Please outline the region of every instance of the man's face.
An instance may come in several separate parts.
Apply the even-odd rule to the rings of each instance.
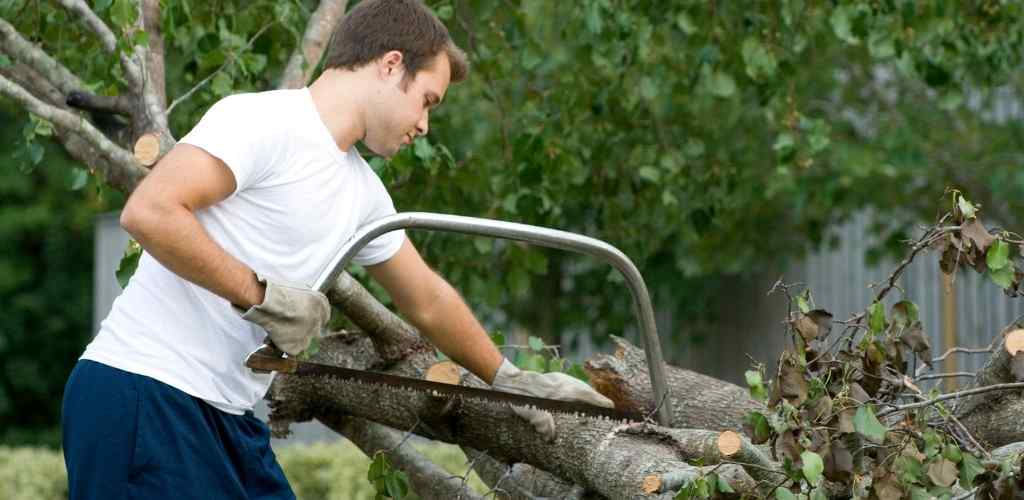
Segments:
[[[424,135],[428,132],[429,111],[440,103],[444,96],[450,81],[450,68],[447,55],[440,52],[427,67],[420,70],[412,80],[403,81],[405,74],[404,65],[400,64],[385,75],[380,92],[368,110],[366,132],[363,142],[372,152],[385,157],[390,157],[397,153],[404,145],[410,144],[417,136]]]

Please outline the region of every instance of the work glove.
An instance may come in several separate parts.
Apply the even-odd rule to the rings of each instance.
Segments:
[[[246,310],[233,306],[241,317],[263,328],[267,333],[272,343],[279,349],[293,356],[299,354],[307,348],[314,337],[320,335],[321,331],[326,325],[330,317],[330,306],[327,297],[318,291],[268,280],[257,274],[257,279],[266,286],[264,301]]]
[[[537,397],[567,401],[577,401],[608,408],[614,408],[614,402],[597,392],[584,382],[566,374],[557,372],[543,373],[521,370],[504,358],[492,383],[492,388],[501,391]],[[516,415],[532,424],[536,431],[549,439],[553,439],[555,426],[553,418],[549,412],[520,406],[511,406]]]

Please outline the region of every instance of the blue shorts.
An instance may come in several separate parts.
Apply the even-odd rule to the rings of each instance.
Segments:
[[[294,495],[270,446],[268,427],[249,412],[244,415],[234,415],[223,412],[198,399],[159,381],[87,360],[79,360],[66,384],[62,412],[62,427],[64,454],[68,475],[70,500],[117,499],[295,499]]]

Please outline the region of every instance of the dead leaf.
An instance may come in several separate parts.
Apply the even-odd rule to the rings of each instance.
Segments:
[[[989,246],[994,242],[996,238],[992,236],[978,219],[975,218],[968,221],[961,226],[961,235],[972,242],[982,253],[986,252]]]
[[[803,340],[806,342],[817,338],[819,334],[819,328],[817,323],[812,318],[807,315],[801,314],[794,322],[794,327]]]
[[[854,467],[852,454],[846,446],[843,439],[839,439],[832,443],[830,453],[824,457],[824,476],[830,480],[835,481],[845,482],[849,479],[853,472]]]
[[[900,335],[900,341],[909,347],[926,364],[931,368],[931,359],[930,344],[924,332],[920,321],[916,321],[906,330]]]
[[[851,383],[849,386],[849,395],[852,399],[858,403],[863,404],[867,402],[870,398],[865,390],[857,383]]]
[[[847,408],[841,411],[839,415],[839,429],[841,433],[854,433],[855,431],[854,418],[856,414],[856,409],[852,407],[851,408]]]
[[[897,500],[901,499],[903,495],[903,491],[898,480],[894,474],[888,474],[882,469],[875,468],[876,474],[873,481],[872,489],[879,500]]]
[[[803,450],[796,435],[797,430],[789,429],[782,433],[779,439],[779,442],[785,455],[795,462],[799,460],[800,455]]]
[[[788,352],[783,357],[779,372],[779,386],[781,397],[787,399],[793,406],[798,406],[806,400],[809,389],[809,385],[801,368]]]
[[[943,487],[949,487],[958,479],[958,470],[956,464],[944,458],[930,464],[928,468],[928,476],[935,485]]]

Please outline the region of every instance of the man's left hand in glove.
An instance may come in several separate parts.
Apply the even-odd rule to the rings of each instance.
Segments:
[[[557,372],[541,373],[521,370],[506,359],[504,359],[493,380],[492,387],[497,390],[531,396],[568,401],[577,401],[608,408],[614,408],[614,403],[580,380],[566,374]],[[549,439],[553,439],[555,428],[554,420],[550,413],[532,408],[512,406],[512,410],[520,417],[530,422],[537,431]]]

